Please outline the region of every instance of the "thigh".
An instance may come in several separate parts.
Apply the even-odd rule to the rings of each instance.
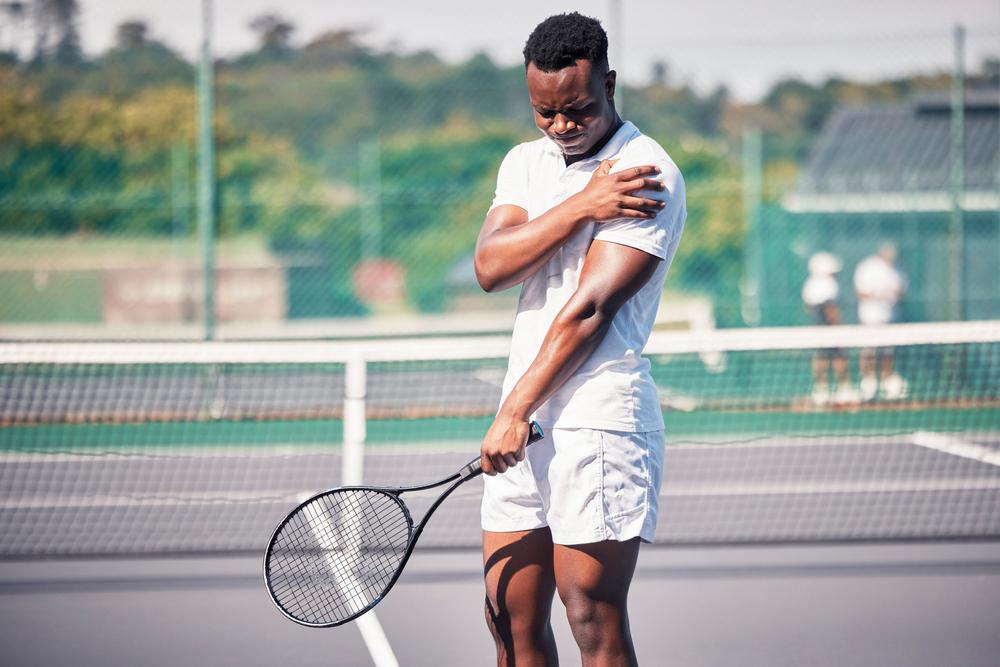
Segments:
[[[636,537],[625,541],[606,541],[574,545],[553,545],[553,560],[556,582],[560,596],[567,605],[575,600],[582,599],[593,602],[609,603],[624,608],[628,591],[635,569],[641,539]]]
[[[553,547],[549,528],[539,528],[531,530],[506,532],[483,531],[484,578],[486,586],[488,611],[494,623],[499,619],[511,619],[547,623],[555,588],[555,579],[553,567]]]

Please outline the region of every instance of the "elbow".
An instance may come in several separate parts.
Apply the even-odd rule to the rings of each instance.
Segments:
[[[598,298],[588,298],[579,300],[561,313],[560,318],[564,320],[564,324],[575,328],[586,337],[600,335],[607,330],[614,318],[616,309],[613,304],[606,300]]]
[[[474,270],[477,281],[481,289],[489,294],[499,290],[499,280],[495,273],[488,270],[477,251],[474,258]]]

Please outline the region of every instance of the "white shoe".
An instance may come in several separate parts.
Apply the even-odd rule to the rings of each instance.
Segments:
[[[862,401],[870,401],[874,399],[878,390],[878,381],[876,376],[866,376],[861,379],[859,386],[860,394]]]
[[[908,388],[907,384],[903,378],[897,374],[892,374],[883,380],[881,390],[882,397],[888,400],[897,400],[905,398],[908,392]]]

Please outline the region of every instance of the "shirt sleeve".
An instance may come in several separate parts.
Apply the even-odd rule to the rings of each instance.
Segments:
[[[504,205],[513,205],[528,210],[528,174],[524,154],[523,145],[518,145],[511,149],[505,157],[500,166],[497,181],[495,196],[489,209]]]
[[[594,239],[611,242],[635,248],[664,260],[671,259],[678,243],[686,218],[686,206],[684,181],[678,169],[670,162],[658,164],[662,170],[658,178],[666,185],[665,191],[655,192],[643,191],[642,196],[664,200],[667,205],[653,218],[623,218],[596,225]]]

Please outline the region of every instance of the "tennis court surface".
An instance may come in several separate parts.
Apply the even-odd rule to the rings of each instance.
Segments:
[[[5,646],[17,646],[19,664],[152,664],[371,664],[370,648],[354,626],[326,631],[299,629],[271,608],[260,577],[260,553],[279,519],[310,493],[349,480],[395,485],[433,481],[472,458],[498,400],[507,342],[501,338],[449,338],[362,342],[70,343],[0,344],[0,606]],[[1000,322],[655,333],[646,351],[660,391],[668,433],[658,545],[643,551],[633,597],[633,623],[644,664],[724,665],[987,664],[1000,652],[995,632],[1000,612]],[[435,515],[401,584],[377,612],[400,664],[489,664],[490,646],[480,619],[482,593],[477,555],[479,481],[463,486]],[[832,399],[817,392],[812,362],[834,348],[847,355],[854,384],[864,350],[891,351],[905,387],[868,398]],[[434,493],[413,503],[418,518]],[[559,642],[572,645],[564,626]]]
[[[632,589],[629,614],[641,665],[725,667],[841,666],[992,667],[1000,650],[1000,544],[994,543],[696,548],[644,548]],[[258,558],[158,559],[19,562],[0,563],[0,636],[7,665],[112,665],[242,665],[361,666],[374,664],[356,624],[321,630],[300,627],[285,619],[270,603],[260,578]],[[491,642],[483,625],[479,554],[471,550],[418,550],[399,584],[376,612],[399,666],[486,666],[493,663]],[[580,664],[558,600],[553,620],[563,665]]]

